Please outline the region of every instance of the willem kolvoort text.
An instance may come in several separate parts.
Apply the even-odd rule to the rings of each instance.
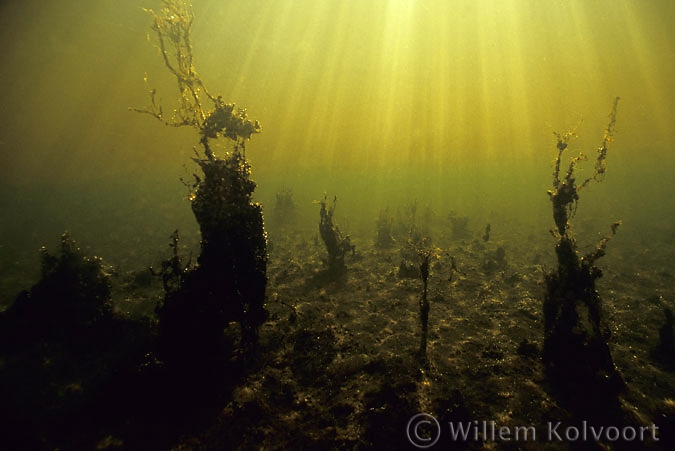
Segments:
[[[495,421],[474,421],[463,423],[449,423],[451,437],[455,441],[535,441],[539,440],[552,441],[611,441],[642,441],[649,440],[658,441],[657,433],[658,427],[654,425],[637,427],[629,426],[622,427],[608,426],[589,426],[585,420],[579,426],[565,426],[560,422],[547,422],[543,438],[537,438],[537,431],[534,426],[497,426]]]

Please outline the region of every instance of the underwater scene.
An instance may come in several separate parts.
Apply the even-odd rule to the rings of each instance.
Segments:
[[[98,0],[94,2],[7,0],[0,3],[0,117],[0,448],[9,450],[442,449],[574,450],[675,449],[675,127],[675,3],[665,0],[192,0]]]

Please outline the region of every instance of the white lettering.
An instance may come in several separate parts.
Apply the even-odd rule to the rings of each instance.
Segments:
[[[579,430],[575,427],[570,426],[565,429],[565,435],[568,441],[576,441],[579,437]]]
[[[499,433],[498,431],[499,439],[502,441],[510,441],[511,439],[510,437],[511,433],[510,429],[504,426],[499,428]]]
[[[471,429],[471,422],[466,423],[466,430],[462,423],[457,423],[457,429],[455,429],[455,424],[451,422],[449,423],[451,436],[453,441],[457,441],[459,436],[462,440],[466,441]]]
[[[656,437],[656,430],[658,430],[658,427],[653,424],[649,427],[652,429],[652,439],[655,441],[659,441],[659,438]]]
[[[561,422],[557,422],[555,426],[555,427],[552,428],[552,423],[548,421],[548,441],[552,441],[553,440],[553,436],[555,436],[558,441],[562,441],[562,439],[558,433],[557,432],[557,428],[560,426]]]
[[[619,439],[620,433],[617,427],[611,426],[606,429],[605,435],[608,441],[615,441]],[[612,437],[611,435],[610,437],[610,433],[614,436]],[[609,431],[614,431],[612,432]]]
[[[637,433],[633,427],[624,427],[622,430],[622,436],[623,440],[629,441],[633,441],[636,437]],[[628,433],[632,434],[629,437]]]
[[[627,426],[620,428],[616,426],[590,426],[587,421],[582,421],[579,426],[561,426],[562,422],[547,422],[547,441],[570,442],[593,440],[597,442],[603,441],[614,442],[619,440],[630,442],[637,440],[643,441],[648,440],[659,441],[658,435],[658,427],[654,424],[639,427]],[[464,423],[449,423],[451,439],[455,441],[464,441],[471,440],[487,442],[504,441],[536,441],[536,428],[532,426],[500,426],[494,421],[472,421]],[[417,434],[417,430],[413,431]]]
[[[595,441],[599,441],[601,439],[603,431],[604,431],[604,426],[600,427],[596,434],[596,428],[592,426],[590,428],[592,437]]]
[[[531,431],[532,438],[531,439],[532,441],[536,441],[536,431],[534,427],[533,426],[527,427],[520,426],[515,428],[515,439],[516,441],[521,440],[519,434],[520,431],[523,431],[524,435],[525,436],[521,439],[524,441],[528,441],[528,433]]]

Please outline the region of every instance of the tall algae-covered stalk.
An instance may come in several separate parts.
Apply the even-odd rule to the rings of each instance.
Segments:
[[[349,236],[343,236],[339,229],[333,222],[333,217],[337,200],[337,196],[334,197],[332,204],[328,207],[328,201],[324,194],[324,199],[320,201],[320,216],[319,231],[328,253],[327,266],[328,274],[332,276],[338,276],[344,273],[346,267],[344,262],[345,254],[350,251],[354,254],[355,248],[351,243]]]
[[[623,381],[614,364],[607,341],[611,334],[602,317],[601,300],[594,283],[603,273],[594,263],[604,255],[607,243],[616,232],[620,222],[611,225],[609,234],[599,242],[593,251],[585,255],[579,254],[576,241],[570,229],[569,219],[574,215],[579,197],[579,192],[592,181],[600,181],[605,174],[607,153],[613,135],[619,98],[615,98],[602,142],[598,150],[593,173],[581,183],[576,182],[576,165],[584,158],[581,154],[572,158],[565,174],[561,175],[561,159],[575,131],[560,135],[556,133],[558,154],[555,160],[552,189],[548,191],[552,203],[555,228],[552,232],[557,241],[555,248],[559,267],[546,275],[546,293],[543,306],[545,326],[543,357],[551,381],[567,400],[585,408],[589,406],[604,408],[617,399],[618,392],[623,386]]]
[[[257,341],[257,329],[266,318],[265,301],[267,253],[261,206],[251,200],[256,184],[250,179],[251,169],[245,154],[246,143],[252,135],[261,131],[260,122],[249,120],[246,111],[209,92],[194,67],[190,32],[194,17],[190,6],[176,0],[164,0],[162,8],[157,12],[145,10],[151,15],[160,53],[167,68],[177,81],[179,94],[177,106],[167,115],[153,88],[150,92],[150,106],[129,109],[151,115],[171,127],[188,126],[198,129],[203,154],[193,159],[201,169],[202,175],[196,175],[191,198],[193,211],[201,231],[201,251],[196,268],[185,272],[178,290],[168,291],[160,311],[160,346],[164,357],[183,363],[216,354],[222,345],[223,330],[231,320],[240,322],[243,342],[252,347]],[[232,149],[222,157],[217,156],[210,143],[220,137],[232,143]]]
[[[428,299],[428,281],[430,269],[430,260],[433,254],[433,252],[429,249],[418,249],[418,255],[420,259],[420,276],[423,283],[423,290],[419,300],[420,312],[421,334],[420,348],[418,354],[421,363],[426,364],[427,360],[428,323],[430,307]]]

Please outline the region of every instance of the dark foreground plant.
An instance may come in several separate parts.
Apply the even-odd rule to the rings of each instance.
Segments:
[[[88,257],[83,254],[69,234],[65,232],[61,237],[60,250],[54,254],[50,253],[45,246],[41,248],[41,280],[28,291],[22,292],[11,307],[3,313],[0,323],[0,341],[4,342],[8,340],[15,344],[48,341],[74,340],[86,341],[97,325],[112,318],[112,306],[110,295],[109,278],[99,257]]]
[[[601,300],[594,283],[603,273],[594,263],[604,255],[607,243],[615,234],[620,222],[611,225],[609,234],[598,243],[592,252],[585,255],[579,254],[576,241],[570,229],[569,220],[575,213],[580,191],[592,181],[600,181],[605,173],[607,152],[613,136],[618,102],[617,97],[612,104],[609,123],[605,131],[602,143],[598,150],[593,173],[581,183],[576,182],[576,170],[578,162],[584,159],[583,155],[573,156],[565,173],[561,176],[561,160],[574,131],[562,135],[556,133],[558,154],[555,160],[552,189],[548,191],[552,203],[555,228],[552,232],[556,240],[557,269],[545,275],[546,291],[543,305],[545,329],[543,355],[549,378],[565,399],[581,407],[606,407],[615,402],[624,383],[614,364],[608,344],[611,332],[603,320]]]
[[[159,49],[166,67],[177,81],[179,91],[178,104],[167,117],[154,89],[150,91],[151,106],[131,110],[148,114],[170,126],[189,126],[198,129],[203,153],[194,158],[202,174],[196,175],[191,196],[192,209],[201,231],[201,251],[197,266],[180,275],[180,288],[169,290],[159,311],[160,327],[160,352],[163,357],[179,365],[189,364],[216,355],[222,355],[223,330],[233,321],[239,322],[244,346],[251,349],[257,343],[258,329],[268,316],[265,307],[267,247],[261,206],[251,200],[256,184],[250,178],[251,168],[246,158],[245,145],[252,135],[261,132],[260,122],[249,120],[246,111],[209,93],[194,67],[190,32],[193,19],[192,9],[178,0],[164,0],[160,12],[146,11],[152,16]],[[231,150],[222,157],[217,156],[210,143],[220,137],[233,144]]]

